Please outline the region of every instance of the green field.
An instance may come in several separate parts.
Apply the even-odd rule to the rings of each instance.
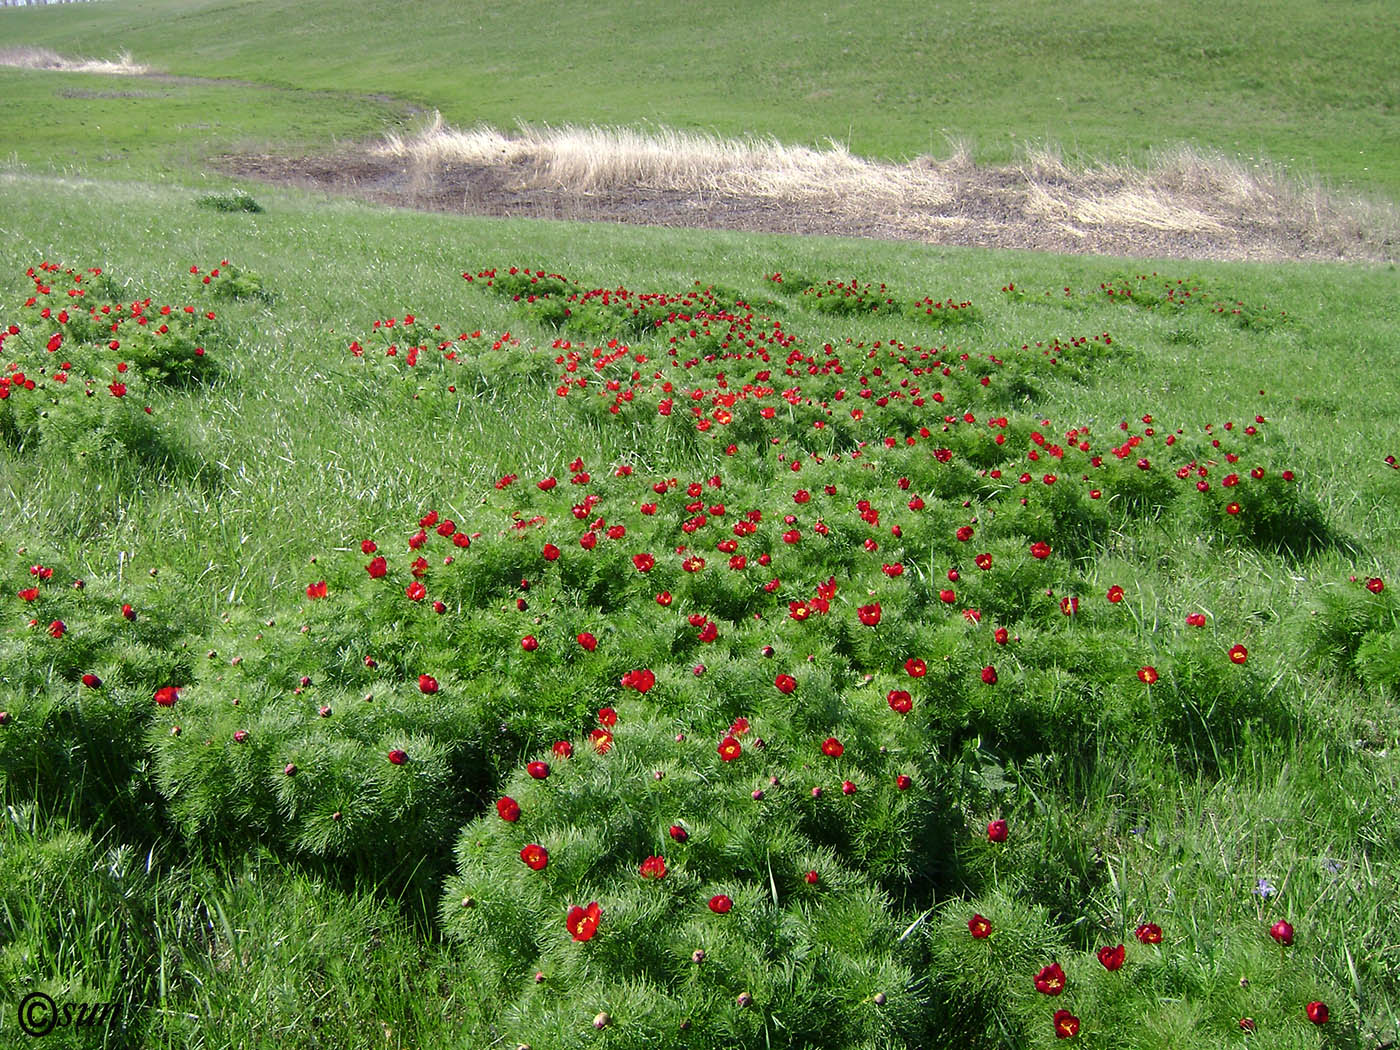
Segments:
[[[329,7],[115,2],[0,11],[0,40],[104,57],[120,49],[194,83],[0,69],[0,784],[0,1045],[32,1045],[47,1005],[117,1003],[100,1024],[56,1026],[43,1046],[738,1047],[1385,1047],[1400,1035],[1400,448],[1395,266],[1259,265],[1012,253],[864,241],[417,214],[279,187],[247,186],[261,211],[237,211],[203,158],[229,150],[308,150],[410,124],[417,106],[472,120],[644,122],[820,140],[887,157],[943,148],[944,125],[991,162],[1040,137],[1109,159],[1180,141],[1263,157],[1369,194],[1397,194],[1392,22],[1384,5],[1285,5],[1253,18],[1204,6],[1130,19],[1103,5],[951,11],[700,13],[634,6],[457,8]],[[1163,110],[1139,113],[1120,88],[1126,68]],[[636,77],[615,74],[640,37],[652,47]],[[724,82],[739,75],[767,88],[737,100]]]

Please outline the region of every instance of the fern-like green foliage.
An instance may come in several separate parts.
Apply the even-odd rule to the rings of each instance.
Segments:
[[[622,705],[607,753],[576,740],[571,758],[549,756],[550,774],[540,781],[520,770],[502,788],[521,807],[518,820],[505,821],[495,809],[465,828],[457,845],[458,872],[445,890],[441,919],[449,933],[495,980],[496,1024],[509,1040],[537,1045],[584,1046],[594,1037],[593,1018],[626,1045],[733,1047],[862,1047],[903,1046],[919,1025],[920,995],[900,950],[885,896],[846,854],[825,843],[816,809],[849,810],[854,821],[870,821],[882,813],[880,788],[863,780],[863,790],[844,796],[837,772],[804,775],[796,757],[776,743],[758,748],[755,727],[741,735],[746,751],[732,763],[716,755],[713,732],[677,736],[640,701]],[[595,934],[577,941],[565,924],[570,908],[597,902],[600,914]],[[530,845],[544,847],[549,860],[538,872],[522,861],[521,850]],[[664,876],[647,878],[640,869],[650,856],[664,858]],[[813,778],[828,784],[822,799],[810,798]],[[721,895],[733,903],[727,912],[710,907]]]

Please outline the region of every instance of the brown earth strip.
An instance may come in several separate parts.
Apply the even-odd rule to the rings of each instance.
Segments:
[[[958,163],[942,167],[945,202],[892,211],[880,199],[863,200],[857,195],[808,195],[802,198],[641,184],[604,184],[585,191],[542,177],[537,162],[517,158],[489,164],[444,160],[425,162],[366,147],[333,155],[300,158],[261,154],[230,155],[213,159],[214,168],[234,176],[325,191],[384,205],[453,214],[611,222],[655,226],[907,240],[988,248],[1145,257],[1266,261],[1384,261],[1395,257],[1393,208],[1370,216],[1315,203],[1303,208],[1232,207],[1230,201],[1192,201],[1197,207],[1148,200],[1134,215],[1133,190],[1118,173],[1072,172],[1057,165],[993,169]]]

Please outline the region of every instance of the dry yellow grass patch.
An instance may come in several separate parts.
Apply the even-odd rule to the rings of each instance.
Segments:
[[[920,157],[903,164],[858,158],[834,141],[824,149],[788,146],[770,138],[725,139],[702,133],[608,127],[525,126],[511,135],[486,126],[458,131],[437,117],[409,136],[392,135],[372,151],[373,159],[401,164],[412,178],[412,195],[442,202],[441,187],[468,188],[462,199],[472,201],[471,183],[489,181],[498,201],[550,200],[561,217],[619,216],[626,194],[636,195],[639,222],[664,203],[655,221],[671,224],[688,209],[700,226],[707,214],[756,228],[810,232],[817,216],[834,232],[998,246],[1224,258],[1393,259],[1398,222],[1394,206],[1344,200],[1274,169],[1251,170],[1221,155],[1183,147],[1159,154],[1143,168],[1122,164],[1069,164],[1053,149],[1028,150],[1019,164],[997,169],[974,165],[967,146],[955,144],[950,159]]]
[[[747,196],[789,201],[851,197],[870,202],[936,207],[952,201],[952,183],[941,172],[881,164],[854,156],[834,141],[826,151],[782,145],[772,138],[724,139],[711,135],[660,128],[650,133],[628,128],[525,126],[516,136],[483,126],[464,131],[448,128],[437,114],[432,122],[413,137],[389,136],[380,151],[427,168],[441,164],[506,165],[526,168],[530,183],[586,194],[607,193],[630,187],[700,194]]]
[[[151,72],[150,67],[134,62],[129,52],[121,52],[115,60],[103,60],[84,58],[67,58],[45,48],[31,47],[0,48],[0,66],[5,66],[39,70],[117,75],[143,75]]]

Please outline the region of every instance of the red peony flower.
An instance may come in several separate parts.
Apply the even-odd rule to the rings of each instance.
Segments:
[[[649,669],[637,669],[625,673],[621,679],[621,686],[635,689],[640,693],[646,693],[655,685],[655,674]]]
[[[1078,597],[1066,596],[1061,599],[1060,606],[1062,614],[1071,617],[1077,615],[1079,603]]]
[[[618,720],[617,712],[612,707],[604,707],[599,710],[597,716],[598,720],[601,725],[611,727],[616,725]]]
[[[606,754],[611,748],[613,740],[613,734],[606,729],[600,727],[593,729],[590,733],[590,740],[598,754]]]
[[[654,557],[649,553],[640,553],[632,556],[633,563],[637,571],[643,573],[649,572],[654,567],[655,561]]]
[[[48,626],[48,632],[54,639],[62,639],[66,631],[66,625],[63,620],[56,619]]]
[[[1043,967],[1034,978],[1034,985],[1037,991],[1050,996],[1057,996],[1064,991],[1066,983],[1065,975],[1061,966],[1056,962]]]
[[[534,871],[542,871],[548,864],[548,852],[541,846],[533,843],[524,847],[520,852],[520,856],[523,862]]]
[[[516,800],[508,796],[503,796],[496,804],[497,812],[501,819],[507,822],[517,822],[522,810]]]
[[[1204,614],[1196,613],[1188,614],[1185,621],[1187,626],[1198,627],[1204,627],[1206,623],[1206,618]]]
[[[906,673],[912,677],[922,677],[926,675],[927,671],[927,666],[924,660],[920,658],[911,658],[906,661],[905,666]]]
[[[1109,589],[1106,596],[1108,601],[1112,603],[1118,603],[1122,601],[1124,597],[1124,592],[1122,587],[1118,585],[1112,585]]]
[[[542,549],[542,557],[546,560],[551,562],[557,560],[560,556],[561,552],[559,548],[551,543],[546,543]]]
[[[1115,971],[1121,968],[1125,960],[1126,951],[1124,945],[1120,944],[1112,947],[1108,946],[1100,947],[1096,952],[1099,962],[1110,972]]]
[[[912,709],[912,698],[910,693],[904,690],[891,690],[887,696],[887,701],[892,710],[900,714],[908,714]]]
[[[596,901],[591,903],[585,908],[575,906],[570,908],[566,918],[566,927],[575,941],[586,941],[592,938],[596,932],[600,919],[600,907]]]
[[[1144,666],[1138,670],[1138,676],[1141,681],[1149,685],[1158,681],[1159,676],[1157,670],[1151,666]]]
[[[977,568],[984,571],[990,570],[993,564],[993,558],[991,554],[984,552],[976,556],[974,561]]]
[[[362,541],[361,546],[362,553],[366,555],[372,555],[378,550],[377,545],[374,541],[367,539]]]
[[[536,760],[527,764],[527,773],[533,778],[539,780],[545,780],[550,774],[550,768],[548,764],[542,761]]]
[[[1248,655],[1247,649],[1241,644],[1238,643],[1229,650],[1228,655],[1230,660],[1237,665],[1243,664],[1247,661]]]
[[[1031,545],[1030,552],[1033,557],[1039,560],[1043,560],[1049,557],[1051,553],[1051,549],[1048,544],[1042,541],[1037,541]]]
[[[828,737],[823,742],[821,746],[822,753],[829,757],[840,757],[844,752],[844,746],[836,737]]]
[[[1007,841],[1009,830],[1007,822],[1003,819],[997,819],[990,822],[987,827],[987,835],[990,842],[997,843],[1003,843]]]
[[[366,569],[370,577],[374,579],[381,578],[387,574],[387,560],[382,556],[376,556],[366,565]]]
[[[993,636],[997,645],[1006,645],[1009,640],[1009,632],[1005,627],[1000,627],[995,629]]]
[[[777,676],[775,680],[775,685],[778,690],[785,695],[790,694],[797,688],[797,680],[792,676],[783,672]]]
[[[168,686],[156,690],[154,696],[155,702],[159,705],[165,707],[173,707],[178,699],[178,687]]]
[[[986,665],[981,672],[981,679],[983,683],[988,685],[995,684],[998,680],[997,673],[995,667],[991,665]]]
[[[435,678],[428,674],[420,674],[418,681],[420,691],[426,694],[434,694],[438,692],[439,688],[439,684]]]
[[[415,602],[421,602],[426,596],[426,588],[419,580],[414,580],[405,588],[405,592],[408,598]]]
[[[552,747],[552,752],[557,758],[564,759],[572,757],[574,750],[572,743],[566,740],[555,741]]]
[[[33,602],[39,597],[39,589],[36,587],[18,590],[17,594],[20,599],[27,602]]]
[[[912,779],[904,774],[898,774],[895,779],[897,789],[903,791],[908,789],[912,784]]]
[[[664,859],[660,856],[653,855],[646,858],[640,866],[639,871],[643,878],[654,879],[660,879],[665,877],[667,870]]]
[[[711,911],[717,914],[726,914],[732,909],[732,902],[731,898],[723,894],[718,894],[709,899],[708,905]]]
[[[874,626],[879,624],[881,617],[881,609],[878,602],[871,604],[865,605],[858,607],[858,615],[861,623],[867,626]]]
[[[389,751],[387,756],[389,761],[395,765],[402,765],[408,762],[408,755],[405,750],[396,748]]]
[[[974,939],[985,939],[989,937],[991,932],[991,925],[989,921],[980,914],[975,914],[968,922],[968,927],[971,934]]]
[[[678,842],[684,842],[688,839],[689,835],[685,828],[679,825],[671,825],[668,830],[669,837]]]
[[[1383,592],[1384,588],[1384,583],[1381,578],[1376,577],[1368,579],[1365,586],[1370,591],[1375,594],[1379,594]]]
[[[129,621],[134,621],[136,617],[136,614],[132,606],[128,604],[123,604],[121,608],[121,613],[123,617]]]
[[[585,631],[578,634],[576,639],[579,645],[589,652],[595,651],[597,647],[597,640],[595,636],[589,632]]]
[[[99,689],[102,685],[102,681],[97,675],[90,673],[85,673],[81,679],[83,685],[92,689]]]
[[[1080,1020],[1068,1010],[1060,1009],[1055,1012],[1052,1018],[1056,1037],[1061,1039],[1074,1037],[1079,1030]]]
[[[1306,1015],[1310,1021],[1316,1025],[1322,1025],[1327,1023],[1329,1019],[1329,1009],[1325,1004],[1319,1001],[1312,1001],[1307,1004],[1305,1009]]]
[[[717,749],[718,753],[723,761],[728,762],[737,758],[742,752],[742,748],[738,740],[732,736],[726,736],[720,743]]]
[[[1161,944],[1163,935],[1161,929],[1156,923],[1145,923],[1138,926],[1135,931],[1135,935],[1140,942],[1146,944]]]
[[[521,640],[520,644],[523,650],[527,652],[533,652],[537,650],[539,646],[538,640],[532,635],[526,635]]]
[[[322,580],[315,583],[308,584],[306,588],[306,593],[308,598],[314,600],[326,597],[327,593],[327,585],[326,581]]]
[[[1279,920],[1270,927],[1270,936],[1283,946],[1291,946],[1294,942],[1294,928],[1285,920]]]

